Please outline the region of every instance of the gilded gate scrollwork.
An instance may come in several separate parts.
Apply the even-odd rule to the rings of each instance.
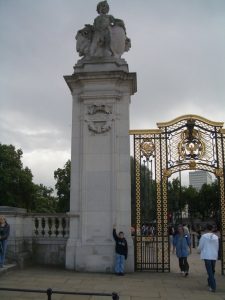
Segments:
[[[221,238],[221,269],[223,274],[225,271],[225,193],[224,189],[225,177],[225,130],[222,122],[215,122],[196,115],[185,115],[177,118],[169,122],[157,123],[158,129],[144,130],[131,130],[129,135],[133,135],[134,140],[135,186],[136,203],[135,222],[136,231],[135,242],[135,264],[137,270],[152,270],[160,272],[170,271],[170,262],[168,232],[168,197],[167,193],[168,179],[173,173],[179,172],[185,170],[204,170],[215,174],[218,180],[220,192]],[[150,201],[155,201],[154,206],[156,211],[152,226],[156,227],[155,235],[143,236],[142,229],[143,221],[141,216],[143,208],[142,201],[143,197],[142,176],[142,166],[146,164],[148,168],[151,162],[150,177],[154,175],[155,191],[156,194],[154,200],[150,192]]]

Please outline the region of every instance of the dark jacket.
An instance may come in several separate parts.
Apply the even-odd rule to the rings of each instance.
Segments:
[[[2,226],[4,227],[0,226],[0,240],[4,240],[8,239],[10,231],[10,225],[6,222],[4,226]]]
[[[122,239],[117,236],[116,231],[117,230],[113,229],[113,236],[116,243],[115,248],[116,253],[120,255],[124,255],[125,257],[125,259],[127,259],[128,251],[127,242],[125,238],[122,238]]]

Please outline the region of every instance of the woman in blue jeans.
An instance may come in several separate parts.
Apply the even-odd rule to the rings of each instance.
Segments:
[[[191,251],[191,247],[190,236],[187,234],[185,234],[184,229],[182,225],[179,225],[177,234],[174,236],[173,241],[173,252],[174,254],[176,248],[176,254],[179,260],[179,265],[182,275],[185,275],[183,276],[187,277],[189,273],[189,265],[187,259],[188,256]]]
[[[10,230],[10,226],[9,225],[6,221],[4,216],[0,216],[0,268],[3,268],[4,264],[6,251],[7,245],[7,241],[9,234]]]

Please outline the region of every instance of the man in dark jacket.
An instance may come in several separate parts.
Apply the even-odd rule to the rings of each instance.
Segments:
[[[9,225],[6,221],[4,217],[5,216],[0,216],[0,267],[1,269],[4,265],[5,256],[6,252],[7,245],[7,241],[9,234],[10,230],[10,226]]]
[[[118,275],[123,276],[124,274],[124,270],[125,260],[127,259],[128,251],[127,242],[124,236],[124,234],[123,232],[119,232],[118,236],[116,232],[116,228],[114,225],[113,232],[113,236],[116,243],[115,247],[116,257],[115,273]]]

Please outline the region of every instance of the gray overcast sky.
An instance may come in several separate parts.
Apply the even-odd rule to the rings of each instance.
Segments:
[[[74,65],[79,58],[75,50],[75,33],[86,24],[92,24],[96,14],[96,0],[0,0],[0,143],[12,144],[24,151],[23,165],[31,168],[35,182],[54,187],[53,173],[58,167],[62,167],[70,156],[71,134],[71,95],[62,75],[72,75]],[[130,72],[137,72],[138,91],[131,103],[130,128],[156,128],[156,122],[167,121],[183,114],[197,114],[215,121],[225,121],[225,0],[110,0],[110,12],[113,16],[124,20],[128,35],[131,39],[132,49],[123,56],[128,61]]]

